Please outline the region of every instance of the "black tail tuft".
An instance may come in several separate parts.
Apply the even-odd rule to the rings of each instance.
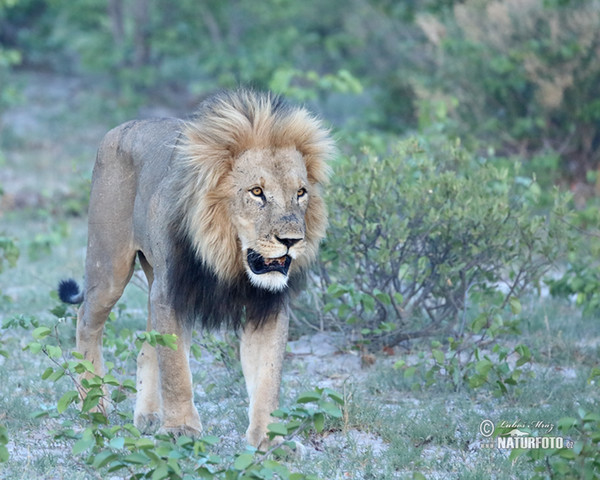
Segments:
[[[79,286],[74,279],[68,279],[59,281],[58,290],[58,295],[61,301],[65,303],[76,304],[82,303],[83,299],[83,294],[80,290]]]

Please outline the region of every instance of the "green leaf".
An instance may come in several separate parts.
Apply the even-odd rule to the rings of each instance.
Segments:
[[[155,447],[155,443],[152,439],[144,438],[140,438],[142,439],[138,439],[135,443],[135,447],[141,450],[148,449],[152,449]]]
[[[178,341],[177,335],[173,334],[162,334],[164,335],[157,336],[157,343],[162,346],[164,346],[173,350],[177,350],[177,339]]]
[[[391,301],[390,296],[386,293],[378,289],[374,289],[373,293],[377,300],[378,300],[382,303],[387,306],[391,305]]]
[[[90,448],[95,444],[95,440],[93,434],[90,432],[89,434],[87,429],[82,438],[75,443],[72,448],[72,454],[77,455],[84,452]]]
[[[92,464],[94,468],[99,469],[104,467],[113,460],[117,458],[117,455],[109,450],[105,450],[95,455],[94,459]]]
[[[317,433],[321,433],[324,429],[325,416],[321,413],[317,413],[314,415],[313,422]]]
[[[60,347],[52,345],[47,345],[46,348],[47,353],[50,358],[55,359],[60,358],[62,355],[62,350]]]
[[[123,458],[123,461],[130,464],[146,465],[147,464],[149,460],[148,456],[144,455],[143,453],[135,452]]]
[[[520,356],[516,363],[516,366],[519,367],[531,361],[531,354],[530,350],[527,346],[523,345],[519,345],[515,348],[515,352],[519,354]]]
[[[111,399],[117,404],[122,402],[126,400],[127,396],[122,390],[118,389],[111,392]]]
[[[81,412],[88,412],[94,408],[99,405],[102,394],[99,395],[91,390],[89,390],[81,406]],[[99,389],[94,389],[97,390]]]
[[[81,374],[87,372],[91,373],[95,373],[94,367],[91,361],[87,360],[82,360],[76,364],[74,368],[75,372]]]
[[[36,342],[31,342],[33,343],[29,343],[25,348],[32,352],[33,354],[37,354],[38,353],[42,350],[42,346],[40,343]]]
[[[132,392],[135,393],[137,392],[135,381],[131,379],[127,379],[123,381],[121,385],[123,388]]]
[[[320,400],[322,394],[318,392],[312,391],[307,391],[300,394],[297,399],[297,403],[303,403],[316,402]]]
[[[125,439],[122,437],[115,437],[109,442],[109,446],[114,449],[121,449],[124,447],[125,443]]]
[[[42,326],[33,330],[32,334],[33,336],[36,340],[40,340],[44,338],[52,333],[51,329],[47,327]]]
[[[242,471],[244,470],[253,464],[254,460],[254,455],[252,454],[246,453],[248,454],[242,454],[238,456],[235,460],[233,465],[234,469],[239,470],[237,471]]]
[[[57,410],[59,414],[62,414],[68,407],[72,403],[77,400],[79,396],[78,392],[74,390],[70,390],[65,393],[60,399],[57,404]]]
[[[2,445],[0,445],[0,463],[5,462],[9,460],[9,453],[6,447]]]
[[[156,468],[152,474],[150,478],[152,479],[150,480],[162,480],[168,478],[169,478],[169,470],[167,465],[163,464]]]
[[[564,431],[566,431],[573,427],[573,426],[577,425],[577,419],[572,417],[564,417],[558,420],[558,428]]]
[[[520,303],[519,299],[515,297],[511,297],[509,300],[509,304],[511,309],[511,312],[515,315],[517,315],[521,313],[522,309],[521,303]]]
[[[441,350],[435,349],[433,350],[432,351],[432,355],[437,363],[441,365],[443,365],[445,362],[445,357],[444,353]]]
[[[49,375],[47,379],[50,381],[55,382],[57,381],[65,375],[65,370],[60,369],[55,371],[51,374]]]
[[[562,458],[569,460],[573,460],[576,456],[575,452],[571,449],[563,448],[565,449],[561,449],[558,451],[558,455]]]
[[[488,322],[488,318],[485,314],[481,314],[476,317],[471,324],[471,329],[473,333],[477,334],[484,328],[485,328]]]
[[[288,430],[286,426],[284,424],[280,423],[272,423],[267,426],[268,431],[276,435],[282,436],[286,436],[288,434]]]
[[[323,411],[323,412],[332,417],[336,418],[340,418],[342,417],[342,413],[339,407],[335,404],[331,402],[322,400],[319,402],[319,406]]]
[[[215,436],[208,435],[201,438],[201,441],[206,444],[212,446],[216,445],[220,442],[220,438]]]
[[[583,422],[585,423],[590,422],[600,422],[600,414],[591,412],[590,413],[586,413],[583,418]]]
[[[375,299],[369,295],[367,294],[363,294],[361,300],[364,307],[367,312],[371,312],[374,311],[375,305]]]
[[[106,374],[103,379],[103,383],[108,385],[115,386],[119,386],[119,383],[117,379],[111,374]]]
[[[345,404],[343,396],[337,392],[331,389],[327,388],[323,391],[326,395],[337,403],[342,406]]]
[[[475,367],[476,371],[483,376],[486,377],[493,366],[493,364],[489,359],[485,358],[475,363]]]

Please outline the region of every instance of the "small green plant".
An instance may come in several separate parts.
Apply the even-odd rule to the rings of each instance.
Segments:
[[[572,242],[567,260],[560,276],[546,280],[552,296],[573,299],[575,304],[582,310],[583,314],[592,317],[600,311],[600,264],[598,260],[600,253],[600,216],[597,200],[591,200],[586,208],[575,212],[571,224],[566,226],[579,232],[578,237]]]
[[[159,434],[144,437],[131,422],[131,414],[121,412],[118,406],[136,391],[133,380],[118,381],[114,362],[106,362],[107,373],[102,377],[94,374],[93,365],[76,352],[67,353],[61,345],[61,329],[72,328],[70,310],[61,305],[51,311],[58,319],[54,325],[46,326],[24,318],[13,318],[10,325],[33,326],[33,340],[25,348],[31,352],[45,355],[51,364],[41,375],[44,380],[57,382],[64,377],[69,378],[74,388],[67,390],[57,402],[55,409],[37,412],[37,417],[71,415],[83,391],[86,396],[76,409],[76,421],[83,429],[77,432],[72,421],[65,422],[65,426],[56,433],[57,438],[73,441],[72,452],[83,468],[96,475],[100,472],[108,474],[125,472],[131,478],[173,479],[194,478],[219,479],[258,479],[309,480],[317,477],[293,472],[277,458],[287,453],[282,447],[297,448],[293,438],[307,434],[312,427],[316,433],[322,433],[327,416],[336,419],[342,416],[343,398],[331,389],[318,389],[300,394],[295,405],[278,410],[272,414],[282,421],[268,425],[273,446],[264,453],[250,447],[234,455],[223,456],[214,452],[220,440],[211,435],[196,439]],[[161,335],[156,332],[144,332],[135,335],[131,333],[126,343],[134,343],[138,350],[146,342],[153,346],[176,348],[176,337],[172,335]],[[109,342],[110,350],[119,350],[121,341]],[[0,459],[2,455],[2,430],[0,430]],[[110,415],[105,412],[107,403],[112,407]]]
[[[0,274],[7,268],[15,267],[17,261],[19,257],[19,250],[15,242],[12,238],[5,236],[0,236]]]
[[[472,341],[457,340],[450,337],[447,341],[447,345],[443,345],[438,341],[431,341],[431,356],[434,361],[422,361],[416,365],[408,366],[402,359],[394,366],[404,372],[405,377],[414,379],[415,383],[422,381],[425,388],[437,384],[449,384],[454,391],[459,391],[467,387],[474,390],[485,387],[491,389],[495,396],[500,396],[512,394],[515,386],[526,381],[533,373],[523,368],[532,361],[531,350],[525,345],[520,344],[513,348],[508,348],[498,343],[484,350],[474,345]]]
[[[27,247],[28,255],[31,259],[36,260],[50,253],[53,248],[61,244],[70,234],[69,223],[62,221],[58,222],[54,221],[48,227],[48,232],[42,232],[35,234],[33,238],[27,242]]]
[[[563,417],[558,422],[558,430],[569,446],[553,449],[532,449],[528,450],[518,449],[512,450],[510,456],[511,460],[524,457],[534,465],[535,476],[530,477],[534,480],[543,480],[549,478],[574,479],[600,479],[600,413],[580,408],[577,417]]]

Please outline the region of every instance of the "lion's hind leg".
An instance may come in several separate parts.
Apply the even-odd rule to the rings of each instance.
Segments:
[[[125,242],[115,244],[111,242],[111,232],[103,229],[97,229],[90,232],[86,262],[86,275],[83,302],[79,308],[76,335],[77,351],[83,355],[84,359],[91,362],[94,367],[94,375],[90,372],[83,374],[81,379],[90,378],[95,375],[104,376],[105,370],[102,353],[102,336],[105,323],[112,309],[121,296],[133,273],[135,253]],[[86,395],[86,390],[83,385],[79,392],[83,400]],[[105,403],[101,401],[96,410],[104,412]]]
[[[162,425],[162,405],[160,393],[160,388],[157,353],[156,348],[147,343],[144,343],[138,355],[137,360],[136,389],[137,388],[136,400],[134,412],[134,424],[141,432],[149,434],[155,432]],[[139,256],[140,262],[148,281],[149,293],[147,331],[152,331],[151,307],[150,294],[152,288],[154,277],[152,268],[142,253],[140,252]]]

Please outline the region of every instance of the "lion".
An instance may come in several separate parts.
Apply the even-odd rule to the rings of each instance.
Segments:
[[[203,431],[199,414],[194,404],[189,352],[196,320],[205,329],[228,327],[240,331],[240,358],[249,398],[247,443],[262,450],[270,445],[266,428],[272,421],[271,413],[278,408],[282,366],[287,341],[289,299],[303,288],[308,267],[315,259],[327,225],[327,213],[322,191],[329,177],[329,162],[336,148],[329,132],[316,117],[303,108],[291,106],[276,95],[244,89],[219,93],[203,102],[191,120],[171,119],[136,120],[120,125],[106,134],[99,148],[93,172],[89,209],[89,227],[83,291],[73,279],[60,282],[59,295],[64,302],[79,304],[76,339],[77,351],[93,364],[96,375],[103,376],[102,334],[105,321],[132,276],[136,256],[147,278],[149,289],[147,329],[177,336],[177,350],[144,344],[138,355],[134,423],[144,433],[159,431],[196,437]]]

